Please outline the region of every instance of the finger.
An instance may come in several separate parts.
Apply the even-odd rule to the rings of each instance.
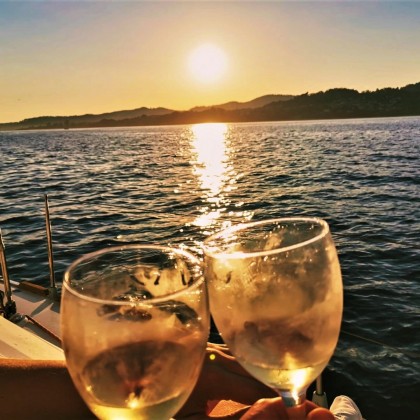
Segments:
[[[313,410],[320,407],[311,401],[310,400],[306,400],[305,403],[305,411],[307,414]]]
[[[287,415],[286,410],[281,398],[277,397],[278,398],[265,399],[261,399],[251,406],[251,407],[241,418],[241,420],[274,420],[287,419]]]
[[[331,411],[327,410],[327,409],[319,407],[314,409],[308,414],[307,419],[310,420],[334,420],[335,418]]]

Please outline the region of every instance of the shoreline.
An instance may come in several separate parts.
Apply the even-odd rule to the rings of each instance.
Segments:
[[[234,108],[230,108],[227,104],[213,106],[185,111],[179,111],[161,108],[157,115],[156,110],[143,107],[135,110],[121,111],[96,115],[90,114],[71,116],[44,116],[25,119],[19,122],[0,123],[0,131],[8,131],[42,129],[61,129],[145,126],[179,125],[209,123],[247,123],[336,119],[377,118],[415,116],[420,116],[420,82],[400,88],[386,88],[374,91],[359,92],[356,90],[344,88],[336,88],[321,92],[309,94],[307,93],[289,98],[285,98],[272,100],[270,95],[264,96],[269,98],[263,105],[253,106],[256,100],[240,104]]]
[[[279,123],[291,123],[295,122],[299,123],[312,122],[341,121],[352,121],[386,119],[399,118],[403,119],[408,118],[420,118],[420,113],[414,114],[389,115],[379,116],[364,116],[350,117],[311,118],[275,120],[255,120],[239,121],[231,120],[224,121],[218,120],[212,121],[204,120],[200,122],[181,122],[169,124],[167,123],[156,124],[122,125],[102,125],[76,126],[67,128],[59,127],[30,127],[10,129],[5,129],[0,126],[0,133],[13,132],[44,131],[71,131],[103,129],[143,128],[189,126],[187,125],[204,124],[256,124]]]

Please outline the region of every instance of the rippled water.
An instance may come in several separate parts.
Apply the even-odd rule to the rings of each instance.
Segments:
[[[293,215],[310,215],[324,217],[330,225],[340,255],[345,291],[345,311],[340,341],[325,378],[325,386],[330,398],[337,393],[349,394],[357,403],[367,419],[416,419],[420,410],[417,393],[420,382],[420,319],[419,270],[420,252],[419,191],[420,117],[412,118],[182,126],[56,131],[0,132],[0,224],[6,245],[10,278],[17,281],[27,280],[46,285],[49,276],[45,228],[43,194],[49,193],[56,275],[60,281],[65,267],[79,255],[105,246],[127,242],[152,242],[182,244],[197,252],[204,237],[229,223]]]

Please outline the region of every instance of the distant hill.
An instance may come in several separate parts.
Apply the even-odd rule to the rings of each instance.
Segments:
[[[0,124],[0,130],[103,127],[190,124],[208,122],[247,122],[322,119],[382,117],[420,115],[420,82],[400,88],[387,88],[370,91],[359,92],[353,89],[337,88],[311,94],[307,93],[298,96],[282,95],[266,95],[245,103],[233,102],[211,107],[195,107],[188,111],[175,111],[164,108],[149,109],[144,107],[129,111],[121,111],[96,115],[88,115],[64,117],[41,117],[24,120],[18,123]]]
[[[72,116],[46,116],[30,118],[14,123],[8,123],[0,124],[0,130],[4,130],[43,128],[55,128],[88,127],[98,124],[100,121],[108,119],[110,120],[117,121],[135,118],[140,118],[144,116],[151,116],[164,115],[175,111],[165,108],[150,108],[143,107],[130,110],[125,110],[99,114],[88,114]]]
[[[140,117],[144,115],[148,116],[153,115],[164,115],[173,112],[173,110],[161,107],[157,108],[150,108],[143,107],[130,110],[117,111],[95,115],[91,115],[87,114],[79,117],[71,117],[77,120],[88,122],[86,121],[98,121],[102,119],[109,119],[120,120],[130,118],[136,118]]]
[[[257,121],[262,120],[330,119],[341,118],[360,118],[401,116],[420,115],[420,83],[411,84],[401,88],[386,88],[373,91],[365,91],[360,93],[356,90],[342,88],[338,88],[312,94],[305,94],[297,96],[286,102],[276,102],[257,109],[252,114],[252,118]]]
[[[249,122],[320,119],[349,118],[360,118],[398,116],[420,115],[420,82],[400,88],[387,88],[374,91],[359,92],[355,90],[343,88],[337,88],[311,94],[306,93],[302,95],[295,96],[288,100],[283,100],[272,102],[257,108],[248,108],[229,110],[218,107],[206,107],[202,110],[176,111],[165,115],[144,117],[118,121],[106,120],[101,121],[101,126],[113,127],[122,125],[129,126],[155,125],[191,124],[207,122]]]
[[[268,95],[265,95],[252,100],[247,102],[241,102],[233,101],[226,103],[218,105],[210,106],[198,106],[191,109],[190,111],[196,112],[200,112],[208,110],[212,108],[217,108],[227,110],[251,109],[258,108],[277,101],[286,101],[291,99],[294,97],[291,95],[287,95],[272,94]]]

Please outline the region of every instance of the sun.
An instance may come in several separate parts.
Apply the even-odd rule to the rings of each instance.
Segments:
[[[205,83],[211,83],[217,81],[225,74],[227,67],[227,58],[225,52],[220,48],[213,44],[207,43],[201,45],[191,52],[188,62],[188,67],[191,74],[197,81]]]

